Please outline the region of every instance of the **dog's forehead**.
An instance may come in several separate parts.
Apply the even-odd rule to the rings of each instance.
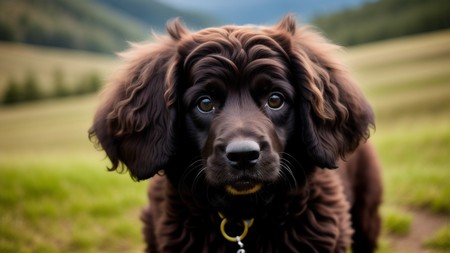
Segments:
[[[235,83],[242,81],[249,81],[263,74],[275,78],[285,79],[289,74],[289,56],[285,49],[273,38],[268,33],[261,29],[254,26],[227,26],[220,28],[209,28],[192,34],[191,38],[183,48],[185,57],[183,66],[185,73],[189,76],[191,84],[195,84],[213,80],[220,80],[220,82]]]
[[[276,39],[273,31],[270,28],[246,25],[248,26],[227,26],[216,28],[208,28],[192,33],[186,41],[180,47],[181,54],[187,57],[187,60],[196,59],[200,59],[208,55],[220,55],[225,57],[232,61],[236,61],[236,58],[246,56],[250,60],[258,58],[282,56],[288,58],[286,50]],[[285,41],[290,39],[283,39]]]

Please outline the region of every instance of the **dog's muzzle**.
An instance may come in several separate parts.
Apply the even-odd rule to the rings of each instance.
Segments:
[[[226,147],[225,152],[225,156],[229,165],[237,170],[249,170],[254,168],[258,161],[260,157],[260,146],[257,142],[250,140],[236,140],[229,143]],[[262,188],[262,184],[248,180],[244,180],[231,185],[227,185],[225,188],[227,192],[233,195],[245,195],[252,194],[258,192]]]

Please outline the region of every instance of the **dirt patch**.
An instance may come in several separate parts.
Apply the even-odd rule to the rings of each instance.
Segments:
[[[392,252],[399,253],[432,253],[436,252],[427,249],[422,246],[423,242],[431,237],[441,228],[446,225],[450,225],[450,215],[440,215],[432,214],[429,212],[421,210],[409,210],[408,212],[413,215],[413,221],[411,225],[410,233],[406,236],[389,236],[388,240],[392,250]]]

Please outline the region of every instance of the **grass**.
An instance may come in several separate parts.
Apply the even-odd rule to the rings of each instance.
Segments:
[[[1,216],[0,239],[0,252],[99,252],[106,248],[108,252],[136,252],[142,249],[142,238],[140,234],[140,225],[138,217],[140,208],[145,202],[145,184],[131,184],[129,178],[117,176],[100,169],[96,170],[92,167],[102,168],[98,162],[96,167],[90,161],[68,161],[55,159],[56,161],[45,161],[37,163],[17,163],[1,162],[0,167],[2,176],[0,180],[3,189],[8,189],[0,192],[0,208]]]
[[[403,236],[407,235],[410,231],[411,226],[413,218],[412,215],[404,211],[401,211],[391,207],[385,207],[382,209],[383,223],[383,228],[385,232],[391,235]]]
[[[20,83],[24,80],[26,75],[30,73],[34,74],[43,91],[47,93],[54,88],[55,71],[59,71],[63,74],[64,82],[68,84],[68,88],[74,88],[82,82],[82,78],[92,73],[98,73],[101,77],[106,77],[115,69],[117,62],[115,56],[89,53],[73,50],[65,50],[59,49],[0,42],[0,100],[7,84],[11,80],[15,80]]]
[[[450,66],[450,30],[424,35],[398,39],[349,49],[347,60],[353,72],[375,110],[377,121],[376,130],[371,139],[376,145],[383,167],[384,187],[383,230],[385,234],[381,252],[390,252],[387,240],[390,236],[408,236],[414,215],[400,210],[418,209],[450,216],[450,185],[448,181],[450,174],[448,155],[450,151]],[[434,239],[425,243],[430,250],[437,249],[437,247],[431,247],[436,240],[440,247],[438,252],[450,252],[449,244],[442,244],[443,236],[437,234]]]
[[[441,32],[372,44],[350,49],[348,55],[348,63],[352,68],[375,110],[377,118],[377,127],[372,139],[376,145],[383,163],[385,183],[385,199],[388,204],[401,204],[424,208],[437,212],[450,213],[450,186],[445,179],[450,178],[448,155],[450,152],[450,61],[450,31]]]
[[[25,153],[47,153],[58,152],[64,154],[68,154],[82,151],[88,154],[92,152],[92,146],[87,139],[87,129],[89,128],[97,103],[93,96],[71,98],[64,100],[50,100],[42,102],[29,104],[24,104],[12,107],[0,107],[0,130],[1,134],[0,151],[0,156],[8,155],[9,157],[17,155],[21,156]]]
[[[450,247],[450,226],[445,226],[445,227],[438,231],[435,235],[428,239],[424,242],[424,246],[427,248],[435,250],[439,252],[447,252]]]
[[[102,154],[94,149],[87,137],[87,131],[97,102],[93,96],[54,101],[49,101],[4,108],[0,108],[0,184],[4,190],[0,191],[0,252],[141,252],[143,247],[140,229],[139,214],[146,201],[146,183],[133,183],[127,175],[120,176],[106,172],[107,163]]]
[[[412,206],[426,208],[436,212],[450,213],[450,201],[448,197],[450,193],[450,186],[447,179],[450,177],[450,172],[448,168],[448,158],[450,143],[450,133],[448,127],[448,120],[443,122],[435,121],[431,121],[429,126],[418,123],[419,126],[412,126],[407,129],[395,130],[389,133],[381,134],[383,136],[375,140],[384,164],[385,192],[385,202],[393,204],[399,203]]]
[[[95,95],[58,100],[52,100],[0,108],[0,212],[0,252],[141,252],[143,247],[138,216],[141,208],[146,204],[146,182],[134,183],[129,176],[106,172],[107,162],[101,152],[96,152],[86,135],[98,102]],[[448,156],[450,148],[450,30],[441,32],[371,44],[349,49],[346,56],[347,62],[375,110],[377,118],[377,127],[371,138],[377,148],[382,163],[385,189],[385,203],[383,207],[384,235],[380,252],[391,252],[388,239],[391,235],[404,236],[410,232],[414,215],[401,210],[417,208],[450,216],[450,172]],[[20,79],[30,68],[42,78],[41,84],[50,86],[55,67],[64,65],[68,81],[95,67],[105,77],[114,70],[117,63],[114,57],[9,44],[0,44],[0,89],[5,76],[13,75]],[[426,248],[449,252],[448,228],[422,239]]]

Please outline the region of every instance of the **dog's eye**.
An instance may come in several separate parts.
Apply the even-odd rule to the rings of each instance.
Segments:
[[[197,107],[201,112],[206,113],[211,112],[214,108],[213,102],[212,101],[210,97],[204,96],[199,98],[197,103]]]
[[[270,95],[267,102],[267,106],[274,110],[277,110],[282,108],[285,100],[283,95],[277,92],[270,94]]]

